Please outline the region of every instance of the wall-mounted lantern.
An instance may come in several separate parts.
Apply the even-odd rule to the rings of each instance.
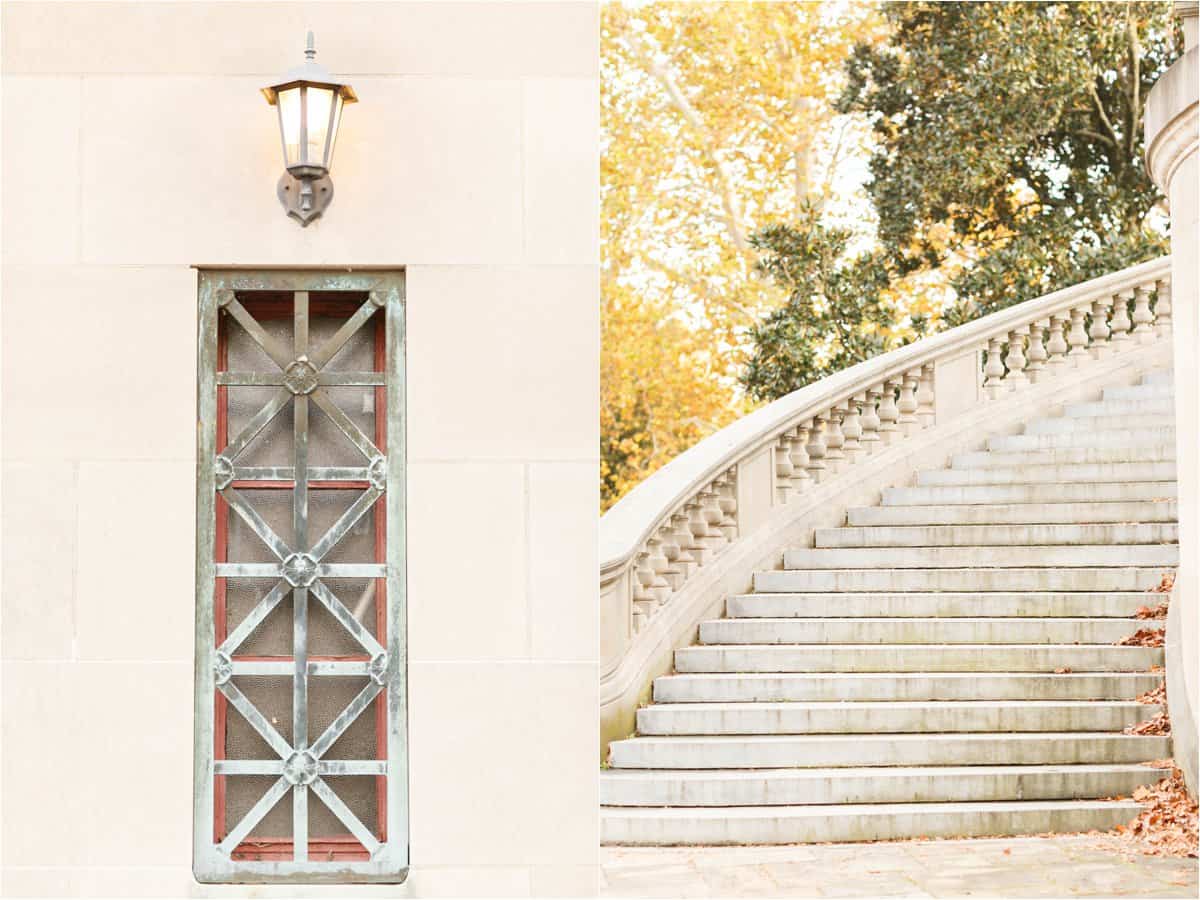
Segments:
[[[308,31],[304,64],[288,71],[280,83],[263,88],[262,92],[270,104],[277,107],[286,170],[278,182],[277,192],[284,209],[304,226],[319,217],[332,200],[334,186],[329,176],[338,128],[344,104],[357,102],[357,96],[349,85],[338,83],[326,69],[316,63],[313,32]]]

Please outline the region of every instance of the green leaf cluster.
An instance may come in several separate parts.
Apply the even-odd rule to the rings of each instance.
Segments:
[[[948,327],[1065,286],[1162,254],[1167,246],[1164,199],[1149,178],[1144,164],[1143,123],[1146,96],[1182,47],[1167,2],[906,2],[884,4],[890,35],[884,43],[857,45],[846,64],[847,86],[838,102],[839,111],[868,116],[876,140],[866,191],[878,217],[877,248],[862,258],[811,264],[845,250],[836,233],[805,219],[760,232],[764,270],[790,290],[788,306],[760,322],[742,384],[757,398],[771,398],[827,374],[831,362],[841,366],[888,347],[880,337],[896,324],[879,296],[918,272],[942,271],[955,299],[931,322],[916,326]],[[814,312],[845,291],[847,278],[858,286],[857,305],[837,300],[850,325],[867,331],[862,339],[833,331],[840,352],[822,356],[832,322]],[[790,341],[808,341],[813,348],[784,347]]]

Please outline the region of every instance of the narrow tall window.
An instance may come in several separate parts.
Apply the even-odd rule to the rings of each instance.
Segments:
[[[404,523],[404,273],[204,270],[200,272],[197,525],[194,870],[198,880],[208,882],[401,881],[408,866]]]

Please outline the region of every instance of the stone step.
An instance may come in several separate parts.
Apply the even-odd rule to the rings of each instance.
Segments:
[[[1102,545],[1157,544],[1178,542],[1178,527],[1174,524],[1109,524],[1070,525],[1066,524],[883,526],[815,529],[815,544],[817,548],[991,546]]]
[[[1164,675],[1155,672],[1043,673],[995,673],[961,672],[953,673],[836,673],[790,674],[776,673],[676,674],[658,677],[653,684],[653,701],[669,703],[706,703],[807,701],[811,702],[836,701],[1033,700],[1131,700],[1161,684]]]
[[[1119,549],[1105,545],[1034,546],[890,547],[857,547],[832,549],[798,548],[784,550],[783,568],[792,570],[880,567],[890,569],[958,568],[965,566],[980,568],[1064,567],[1075,568],[1114,565],[1172,567],[1178,563],[1178,546],[1169,544],[1155,545],[1123,545]]]
[[[1041,765],[1138,763],[1170,756],[1170,737],[1100,733],[1035,733],[795,735],[664,737],[637,737],[610,743],[610,765],[617,769],[726,769],[825,768],[833,760],[846,767],[888,766]]]
[[[1174,425],[1174,414],[1130,414],[1109,416],[1037,418],[1026,423],[1025,434],[1057,434],[1087,432],[1142,430],[1170,427]]]
[[[1134,801],[1050,800],[1025,802],[897,804],[712,808],[700,807],[649,809],[609,807],[601,808],[601,842],[607,845],[710,845],[785,844],[889,840],[918,837],[960,837],[1081,832],[1110,829],[1129,823],[1142,809]]]
[[[1107,645],[999,644],[857,644],[802,645],[758,644],[754,645],[696,645],[677,649],[674,654],[675,670],[680,673],[862,673],[901,672],[918,673],[949,672],[1144,672],[1163,663],[1163,648]]]
[[[1173,415],[1174,409],[1173,398],[1169,394],[1161,396],[1141,396],[1125,399],[1106,399],[1098,401],[1067,404],[1063,411],[1063,416],[1075,418],[1122,417],[1148,415]]]
[[[991,618],[1018,617],[1109,617],[1125,619],[1133,615],[1139,606],[1154,605],[1143,591],[1077,592],[967,592],[779,593],[761,593],[734,595],[727,599],[725,615],[731,619],[832,618],[953,618],[977,616]]]
[[[1176,522],[1178,513],[1177,501],[1160,501],[984,504],[976,505],[883,506],[850,508],[847,514],[847,525],[854,527],[903,526],[993,525],[1012,524],[1063,524]],[[1150,483],[1158,490],[1162,482]]]
[[[1105,568],[1006,568],[996,569],[960,568],[892,569],[881,563],[881,567],[850,569],[817,569],[756,572],[753,576],[754,591],[773,593],[838,592],[944,592],[978,591],[983,592],[1058,591],[1146,591],[1158,585],[1164,572],[1173,568],[1168,566]]]
[[[935,803],[1034,800],[1072,800],[1083,797],[1100,798],[1131,795],[1137,787],[1154,783],[1162,777],[1163,771],[1140,763],[1082,765],[900,767],[687,771],[655,770],[605,770],[600,776],[600,798],[602,806],[651,807],[717,807],[902,803]]]
[[[1107,431],[1073,431],[1056,434],[1030,434],[993,436],[987,439],[987,449],[995,451],[1023,451],[1056,448],[1088,447],[1147,446],[1174,444],[1176,431],[1172,425],[1152,428],[1111,430]]]
[[[1132,400],[1146,398],[1173,398],[1174,394],[1173,384],[1167,383],[1160,384],[1144,384],[1128,386],[1118,386],[1105,388],[1102,395],[1104,400]]]
[[[1174,382],[1174,376],[1173,369],[1162,369],[1146,373],[1142,378],[1142,385],[1164,385],[1173,386]]]
[[[992,618],[971,617],[957,618],[790,618],[725,618],[701,622],[699,629],[700,644],[790,644],[813,645],[836,644],[1085,644],[1110,645],[1132,634],[1146,623],[1130,618],[1026,618],[1014,617]]]
[[[1130,701],[1010,701],[868,702],[779,702],[655,704],[637,711],[637,728],[639,735],[682,735],[908,734],[986,732],[1114,732],[1154,716],[1162,707]]]
[[[916,486],[957,485],[1035,484],[1067,482],[1120,482],[1175,481],[1176,467],[1174,460],[1158,462],[1098,463],[1055,465],[1032,465],[1020,467],[928,470],[917,472]]]
[[[979,451],[955,455],[950,466],[955,469],[1004,468],[1012,467],[1021,468],[1028,466],[1174,461],[1176,457],[1175,445],[1163,445],[1106,447],[1076,447],[1018,451]]]
[[[1147,481],[1143,482],[1104,483],[1093,484],[1081,483],[986,485],[949,485],[887,488],[882,491],[883,506],[917,506],[946,504],[961,505],[1036,504],[1091,502],[1142,502],[1174,499],[1178,493],[1174,481]]]

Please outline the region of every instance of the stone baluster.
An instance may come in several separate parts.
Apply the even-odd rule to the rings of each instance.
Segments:
[[[723,517],[719,504],[718,493],[714,484],[710,484],[699,493],[703,514],[707,527],[707,541],[715,555],[726,543],[726,539],[719,527]]]
[[[700,498],[697,496],[688,502],[685,507],[688,519],[688,528],[692,536],[691,544],[685,548],[695,561],[698,567],[707,563],[711,558],[712,552],[708,543],[709,533]]]
[[[793,467],[793,489],[796,495],[801,495],[812,486],[813,482],[809,469],[811,462],[807,450],[809,439],[810,423],[806,422],[795,428],[790,440],[791,454],[791,460]]]
[[[1069,315],[1063,314],[1056,314],[1050,318],[1049,335],[1046,347],[1048,354],[1048,364],[1052,373],[1065,364],[1069,346],[1064,335],[1066,325],[1069,320]]]
[[[631,605],[631,635],[637,635],[641,631],[647,621],[647,617],[642,609],[636,600]]]
[[[1036,383],[1043,377],[1048,355],[1046,348],[1043,342],[1043,333],[1049,324],[1049,320],[1039,320],[1032,325],[1029,335],[1029,342],[1027,354],[1028,362],[1025,372],[1031,382]]]
[[[832,476],[844,467],[845,457],[843,448],[845,439],[842,429],[842,420],[844,412],[836,406],[821,416],[825,426],[826,463],[828,475]]]
[[[672,592],[678,591],[686,578],[686,572],[680,561],[681,549],[672,527],[669,516],[660,527],[658,532],[661,543],[662,553],[668,563],[667,567],[662,574],[669,586]]]
[[[1152,324],[1154,320],[1154,315],[1150,306],[1150,288],[1143,285],[1135,288],[1134,295],[1134,310],[1132,315],[1133,329],[1133,339],[1139,343],[1147,343],[1154,338]]]
[[[905,373],[902,379],[898,404],[899,417],[898,422],[902,432],[906,436],[919,429],[920,424],[916,414],[918,407],[916,392],[920,377],[920,369],[914,369]]]
[[[995,398],[999,393],[1005,370],[1002,359],[1002,337],[991,337],[988,344],[986,364],[984,368],[985,380],[983,385],[985,392],[989,398]]]
[[[1088,335],[1084,327],[1085,318],[1087,314],[1087,307],[1077,307],[1070,311],[1071,322],[1070,329],[1066,337],[1070,348],[1066,358],[1076,364],[1080,363],[1080,357],[1087,356]]]
[[[927,363],[921,368],[917,394],[918,409],[917,414],[921,429],[930,427],[935,424],[936,418],[935,391],[935,364]]]
[[[883,386],[879,407],[877,412],[881,423],[879,430],[884,446],[890,445],[896,441],[900,435],[898,422],[899,416],[899,411],[896,401],[896,390],[902,380],[898,377],[894,377],[886,382]]]
[[[809,432],[809,442],[806,448],[809,459],[808,469],[812,482],[818,484],[826,477],[826,470],[825,457],[826,449],[822,432],[823,425],[819,417],[808,422]]]
[[[790,456],[790,437],[786,431],[776,439],[774,451],[775,463],[775,480],[776,502],[781,505],[786,504],[791,497],[793,488],[792,481],[794,469]]]
[[[880,432],[881,422],[878,413],[877,406],[881,392],[879,388],[873,388],[858,396],[863,399],[861,418],[863,431],[861,439],[864,455],[868,455],[875,452],[883,446]]]
[[[697,561],[692,554],[691,549],[694,544],[694,538],[688,526],[689,518],[686,512],[681,509],[673,514],[671,518],[671,535],[674,543],[678,548],[679,552],[675,562],[676,567],[680,570],[685,581],[697,565]]]
[[[648,564],[652,574],[652,579],[649,588],[651,594],[660,605],[666,604],[671,592],[671,586],[665,576],[671,566],[664,552],[662,539],[660,534],[656,532],[651,534],[647,541]]]
[[[1030,382],[1025,371],[1027,364],[1027,358],[1024,351],[1024,344],[1029,332],[1029,326],[1019,326],[1010,332],[1008,338],[1008,352],[1005,360],[1008,370],[1004,383],[1008,390],[1019,390]]]
[[[1135,296],[1135,292],[1131,290],[1125,290],[1117,294],[1110,323],[1112,348],[1114,352],[1119,352],[1130,344],[1132,340],[1131,333],[1132,324],[1129,313],[1129,307]]]
[[[718,504],[722,514],[722,518],[719,527],[728,542],[733,542],[738,535],[736,487],[736,469],[731,468],[718,479]]]
[[[842,449],[848,466],[852,465],[860,455],[862,451],[861,438],[863,430],[859,413],[859,404],[857,398],[852,398],[838,405],[839,410],[843,410],[843,418],[841,428],[844,441]]]
[[[1098,359],[1103,358],[1111,353],[1112,348],[1109,342],[1111,332],[1107,323],[1108,311],[1113,305],[1112,297],[1106,297],[1095,300],[1092,305],[1092,322],[1089,334],[1091,341],[1092,356]]]
[[[644,615],[647,620],[653,616],[658,604],[652,588],[655,576],[649,560],[650,555],[647,550],[643,550],[636,556],[633,573],[633,604]]]
[[[1170,335],[1172,328],[1172,309],[1171,284],[1169,280],[1163,279],[1156,282],[1157,298],[1154,309],[1155,321],[1155,331],[1158,336],[1162,337]]]

